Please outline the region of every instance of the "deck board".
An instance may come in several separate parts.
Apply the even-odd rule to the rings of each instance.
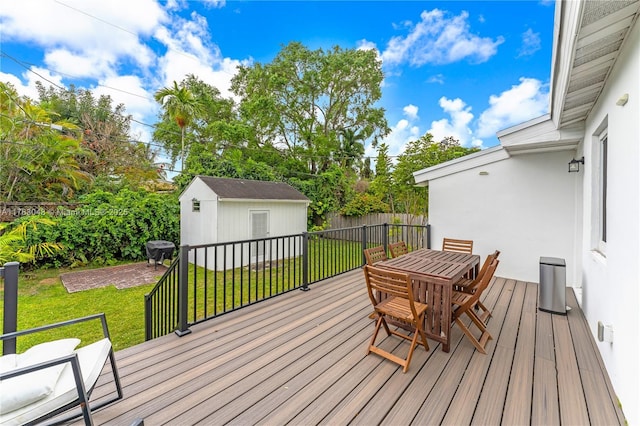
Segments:
[[[532,389],[536,319],[537,286],[531,283],[527,283],[523,307],[521,315],[515,352],[502,419],[502,424],[516,425],[529,424],[531,411],[523,409],[523,407],[530,407],[532,403]]]
[[[494,338],[487,343],[487,355],[478,353],[456,325],[452,329],[451,353],[442,352],[440,344],[429,339],[430,351],[417,346],[408,372],[378,356],[364,354],[375,324],[368,316],[372,312],[360,270],[314,284],[308,292],[294,291],[193,326],[191,333],[182,337],[171,334],[115,353],[126,398],[93,413],[95,424],[114,425],[130,424],[141,417],[146,425],[230,424],[239,425],[329,424],[333,425],[464,424],[624,424],[624,418],[583,315],[570,288],[567,302],[572,308],[566,317],[537,311],[537,284],[497,277],[482,299],[492,313],[487,328]],[[378,339],[386,349],[404,357],[409,343],[383,334]],[[100,379],[91,399],[99,399],[114,389],[106,372]]]

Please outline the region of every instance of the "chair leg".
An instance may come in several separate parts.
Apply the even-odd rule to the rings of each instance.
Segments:
[[[463,323],[459,317],[455,317],[455,321],[479,352],[486,354],[485,346],[488,340],[492,339],[491,335],[488,331],[485,324],[481,321],[473,311],[470,309],[465,312],[466,314],[477,327],[480,330],[481,334],[479,339],[476,339],[469,328]]]
[[[380,316],[377,321],[375,330],[367,350],[367,355],[373,352],[400,365],[403,369],[403,373],[406,373],[409,367],[413,353],[418,343],[418,338],[420,338],[422,347],[423,345],[426,351],[429,351],[429,347],[426,336],[421,326],[417,327],[413,332],[414,335],[412,339],[407,335],[398,332],[394,330],[390,330],[384,317]],[[411,342],[407,357],[404,359],[399,357],[376,346],[375,341],[382,325],[387,329],[389,335],[395,335]]]
[[[374,332],[367,349],[367,354],[371,353],[372,351],[371,347],[375,347],[375,341],[379,332],[381,324],[382,324],[383,318],[382,316],[379,316],[375,327]]]
[[[485,349],[480,343],[473,335],[470,330],[460,319],[461,318],[456,318],[455,321],[463,332],[469,339],[477,350],[482,354],[486,354],[486,350]]]
[[[478,300],[477,305],[483,312],[479,317],[480,320],[484,323],[486,323],[486,321],[489,317],[493,317],[489,309],[480,301],[479,302]]]

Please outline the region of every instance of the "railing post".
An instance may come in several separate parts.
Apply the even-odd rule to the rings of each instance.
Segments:
[[[149,294],[145,294],[144,299],[144,305],[145,327],[145,341],[148,341],[152,339],[152,329],[151,331],[152,326],[151,313],[152,312],[151,305],[151,298]]]
[[[362,233],[361,237],[362,247],[361,254],[362,252],[362,265],[366,264],[366,258],[364,254],[364,251],[367,247],[368,242],[367,239],[367,226],[366,224],[362,226]]]
[[[309,236],[307,232],[303,232],[302,235],[302,285],[299,289],[303,291],[307,291],[311,288],[308,287],[309,279],[309,256],[308,252],[309,246]]]
[[[427,224],[426,227],[426,247],[427,249],[431,249],[431,235],[430,224]]]
[[[180,247],[179,260],[178,291],[178,329],[174,331],[179,337],[190,333],[191,331],[188,327],[188,261],[189,245],[184,245]]]
[[[382,244],[386,253],[388,246],[389,226],[389,224],[385,222],[383,225],[383,229]]]
[[[0,270],[0,276],[4,278],[4,301],[3,330],[3,334],[17,331],[18,278],[19,262],[7,262]],[[16,354],[16,338],[3,340],[3,355],[12,354]]]

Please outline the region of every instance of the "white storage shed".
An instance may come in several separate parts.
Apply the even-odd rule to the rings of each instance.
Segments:
[[[196,176],[179,197],[181,214],[181,245],[195,246],[300,234],[307,230],[307,210],[310,200],[303,194],[291,186],[283,182],[261,181],[203,176]],[[256,256],[264,257],[266,253],[254,251],[254,259],[242,259],[243,265],[256,260]],[[209,256],[214,255],[211,249]],[[228,261],[232,256],[226,256]]]

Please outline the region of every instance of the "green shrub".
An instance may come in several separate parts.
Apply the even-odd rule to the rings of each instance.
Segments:
[[[56,224],[48,226],[42,226],[28,235],[29,243],[50,242],[59,243],[63,246],[62,250],[40,260],[37,266],[77,266],[89,263],[94,264],[112,264],[121,260],[142,260],[146,258],[145,243],[151,240],[167,240],[179,245],[180,208],[176,195],[136,192],[126,189],[115,194],[100,191],[85,195],[80,199],[81,205],[74,210],[59,209],[54,217],[50,217]]]
[[[345,205],[341,211],[341,214],[345,216],[358,217],[373,213],[385,213],[389,211],[389,206],[377,196],[365,193],[358,193],[350,202]]]

